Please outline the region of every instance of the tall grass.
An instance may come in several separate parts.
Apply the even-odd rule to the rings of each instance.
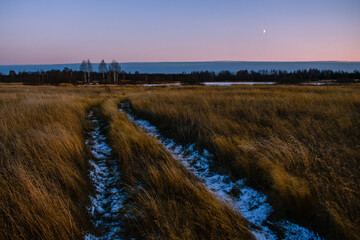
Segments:
[[[83,237],[83,232],[87,225],[87,215],[85,206],[88,200],[88,195],[86,151],[84,146],[83,131],[85,116],[85,112],[88,103],[73,95],[64,93],[59,93],[49,88],[33,88],[22,87],[18,88],[2,88],[0,96],[0,212],[0,239],[77,239]]]
[[[89,194],[92,190],[87,175],[88,155],[84,140],[84,131],[86,127],[86,111],[103,102],[100,112],[110,122],[109,135],[122,168],[122,177],[132,192],[128,211],[131,215],[126,225],[127,234],[138,238],[189,239],[253,239],[252,234],[248,230],[246,222],[226,204],[218,201],[193,175],[189,173],[175,160],[152,138],[136,127],[118,109],[112,96],[124,96],[128,93],[144,92],[144,88],[110,88],[42,87],[0,86],[0,93],[0,213],[0,239],[82,239],[85,233],[92,230],[86,207],[89,203]]]
[[[116,100],[109,99],[102,106],[102,111],[110,125],[108,134],[114,151],[119,160],[122,177],[131,193],[129,203],[131,216],[128,220],[127,229],[128,236],[144,239],[254,239],[247,227],[247,224],[243,218],[226,204],[217,200],[202,184],[165,150],[158,142],[128,120],[125,114],[119,112]]]
[[[240,215],[218,200],[190,173],[167,153],[156,141],[134,125],[117,108],[118,99],[128,99],[138,114],[152,121],[168,134],[183,143],[194,142],[215,154],[217,167],[237,178],[246,177],[249,183],[266,192],[277,213],[314,227],[328,238],[339,239],[360,239],[360,233],[360,93],[360,88],[356,86],[312,87],[232,87],[128,88],[28,87],[13,85],[0,87],[0,239],[79,239],[91,228],[86,211],[90,189],[87,176],[87,152],[84,142],[84,133],[86,113],[90,106],[103,102],[99,110],[109,124],[108,133],[109,139],[121,166],[122,177],[131,192],[128,206],[130,215],[126,223],[128,236],[140,238],[189,239],[253,239],[246,223]]]
[[[180,142],[196,142],[201,147],[206,147],[217,156],[217,166],[237,178],[246,177],[250,184],[265,191],[278,214],[292,218],[303,224],[314,227],[328,238],[339,239],[360,239],[360,90],[359,86],[307,87],[297,87],[266,86],[262,87],[222,87],[218,88],[196,87],[161,90],[129,95],[130,101],[137,114],[151,121]]]

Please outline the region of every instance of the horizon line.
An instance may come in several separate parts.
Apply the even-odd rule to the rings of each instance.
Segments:
[[[223,63],[230,62],[252,62],[256,63],[260,62],[277,63],[302,63],[300,62],[306,63],[310,63],[314,62],[321,63],[334,63],[341,62],[356,63],[360,63],[360,60],[354,61],[331,60],[325,60],[327,61],[322,60],[318,61],[314,60],[308,61],[256,61],[236,60],[211,60],[207,61],[142,61],[118,62],[119,64],[138,63],[208,63],[225,62]],[[39,65],[61,65],[74,64],[78,64],[82,62],[72,62],[70,63],[53,63],[45,64],[47,63],[33,64],[34,63],[28,64],[0,64],[0,66],[10,66]],[[91,62],[96,64],[101,62]],[[112,62],[107,62],[110,63]]]

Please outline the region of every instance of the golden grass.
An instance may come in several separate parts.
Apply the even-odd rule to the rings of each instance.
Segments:
[[[86,165],[84,142],[82,135],[85,112],[85,105],[72,98],[62,95],[54,95],[39,93],[20,92],[15,93],[7,91],[0,95],[0,134],[1,138],[0,145],[0,156],[1,162],[0,183],[1,187],[0,198],[0,239],[72,239],[79,238],[82,234],[82,230],[86,223],[86,211],[84,202],[87,201]]]
[[[127,119],[126,115],[118,111],[117,101],[111,99],[102,104],[102,111],[110,125],[109,135],[111,144],[119,160],[122,176],[132,194],[130,199],[132,216],[127,224],[128,236],[143,239],[248,239],[254,239],[241,215],[235,212],[226,204],[217,200],[213,194],[209,193],[205,187],[164,149],[156,140],[134,125]]]
[[[247,177],[249,183],[267,193],[272,204],[280,215],[292,218],[315,229],[331,239],[360,239],[360,142],[360,88],[356,86],[306,87],[265,86],[261,87],[195,87],[161,88],[125,87],[120,88],[88,87],[67,87],[0,85],[0,239],[82,239],[85,230],[89,230],[86,206],[90,189],[87,179],[87,154],[83,136],[87,109],[103,101],[100,111],[110,126],[108,131],[109,139],[121,166],[122,176],[132,193],[129,208],[134,215],[127,224],[127,234],[139,238],[190,239],[251,239],[252,235],[240,215],[218,200],[204,188],[194,176],[188,172],[175,160],[152,138],[132,124],[117,108],[118,99],[127,97],[139,115],[150,120],[180,142],[197,142],[200,147],[205,147],[215,154],[219,168],[230,173],[234,178]]]
[[[86,130],[86,113],[90,108],[95,109],[111,124],[108,132],[113,147],[119,159],[123,178],[132,192],[128,207],[134,218],[129,217],[126,230],[128,234],[139,238],[186,239],[254,239],[241,215],[223,203],[218,201],[193,175],[188,172],[175,160],[152,138],[132,124],[125,115],[118,112],[116,99],[129,93],[147,92],[146,88],[141,88],[66,87],[2,85],[0,89],[0,168],[0,239],[83,239],[85,232],[92,231],[86,207],[89,203],[89,194],[92,190],[87,176],[88,166],[88,151],[84,143],[84,130]]]
[[[85,146],[83,135],[87,108],[109,94],[103,89],[90,89],[86,90],[74,87],[50,87],[46,86],[36,87],[16,85],[1,85],[0,90],[0,239],[76,239],[83,238],[85,229],[90,229],[86,207],[88,202],[89,188],[87,172],[87,150]]]
[[[217,165],[237,178],[245,176],[250,184],[259,188],[266,192],[278,213],[295,219],[299,222],[314,227],[327,237],[335,239],[360,239],[360,91],[359,86],[306,87],[302,86],[261,86],[257,87],[195,87],[158,90],[129,96],[130,101],[136,112],[143,117],[150,120],[180,142],[197,142],[200,147],[206,147],[217,156]]]
[[[110,91],[103,88],[81,88],[75,87],[25,86],[12,84],[12,85],[0,85],[0,239],[76,239],[83,238],[85,229],[90,229],[86,207],[88,202],[89,186],[87,172],[87,150],[85,146],[83,136],[86,116],[86,112],[90,106],[119,91],[119,88],[114,88]]]

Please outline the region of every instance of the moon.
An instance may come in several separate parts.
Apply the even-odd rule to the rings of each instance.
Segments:
[[[267,30],[265,29],[263,29],[263,34],[266,34]]]

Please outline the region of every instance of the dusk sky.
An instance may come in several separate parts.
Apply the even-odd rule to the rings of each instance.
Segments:
[[[109,63],[113,58],[120,62],[198,61],[334,61],[360,61],[360,0],[303,0],[299,1],[285,0],[224,0],[220,1],[210,0],[102,0],[71,0],[54,1],[50,0],[0,0],[0,65],[30,64],[76,63],[88,58],[93,62],[99,62],[102,58]]]

